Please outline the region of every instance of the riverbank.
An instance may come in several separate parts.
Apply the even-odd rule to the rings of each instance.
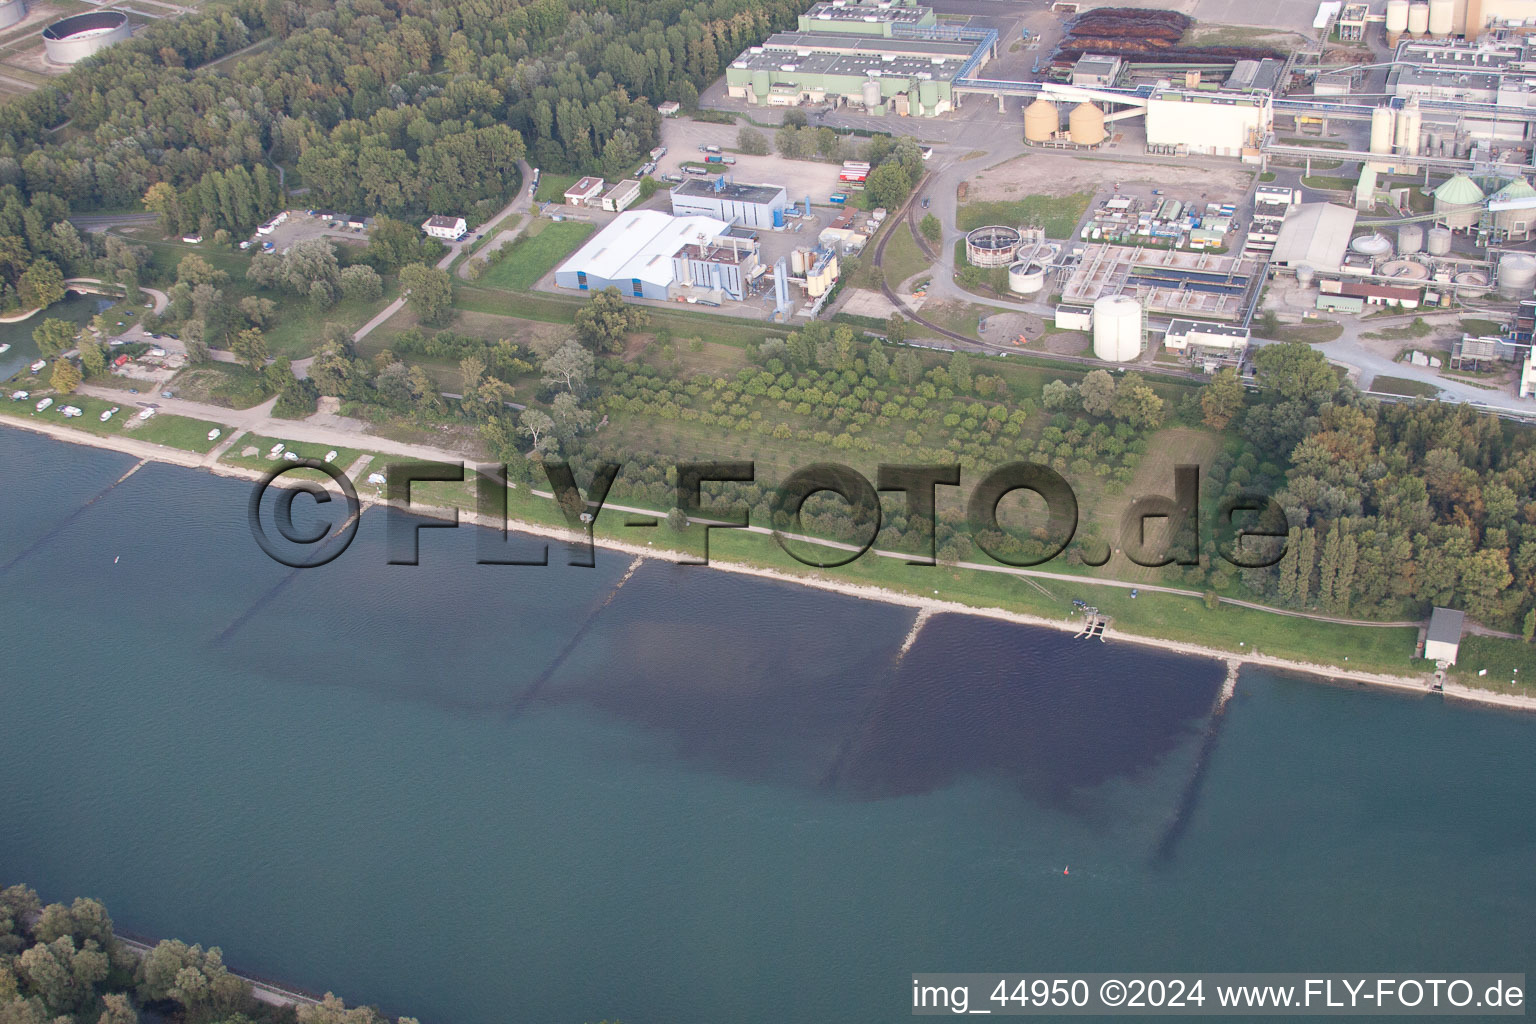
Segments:
[[[1445,698],[1536,714],[1536,696],[1498,693],[1446,680],[1442,691],[1431,690],[1431,676],[1395,675],[1257,653],[1226,650],[1190,642],[1113,630],[1109,638],[1175,653],[1308,675],[1326,680],[1420,694],[1441,693]],[[978,606],[804,572],[789,572],[741,562],[711,559],[708,568],[819,589],[863,600],[870,600],[916,609],[921,619],[905,643],[909,648],[926,619],[941,613],[968,615],[1074,633],[1082,628],[1076,618],[1053,618],[996,606]],[[213,457],[118,436],[87,435],[60,424],[7,418],[0,421],[71,443],[117,451],[148,461],[208,470],[215,475],[257,482],[265,475],[259,470],[217,462]],[[677,562],[694,560],[691,554],[650,544],[640,545],[594,535],[595,545],[635,557]],[[414,503],[407,508],[395,506],[413,514],[500,529],[503,523],[483,520],[475,511]],[[555,540],[584,542],[586,538],[568,528],[511,517],[504,523],[508,530]],[[392,505],[387,498],[362,499],[364,512],[375,505]]]

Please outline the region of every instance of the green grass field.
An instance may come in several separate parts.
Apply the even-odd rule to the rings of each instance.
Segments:
[[[1063,197],[1032,195],[1016,201],[989,201],[964,203],[959,209],[957,216],[957,228],[966,231],[992,224],[1011,226],[1040,226],[1049,238],[1068,239],[1073,237],[1078,222],[1086,212],[1093,197],[1092,193],[1082,192]]]
[[[146,421],[136,419],[141,409],[125,396],[125,401],[109,401],[90,396],[52,394],[54,405],[40,413],[35,410],[36,396],[25,401],[0,400],[0,417],[61,425],[90,435],[108,437],[121,436],[187,451],[203,453],[212,449],[218,443],[207,439],[207,431],[217,428],[223,433],[230,429],[224,424],[161,413]],[[72,405],[83,410],[80,417],[64,418],[59,411],[64,405]],[[115,406],[119,409],[106,423],[100,420],[101,413]]]
[[[883,268],[887,284],[894,289],[910,278],[929,269],[932,265],[920,249],[906,225],[902,223],[896,226],[884,252]]]
[[[302,458],[322,460],[329,451],[333,450],[330,446],[251,434],[242,436],[218,461],[222,463],[264,471],[286,461],[280,456],[275,459],[268,458],[268,453],[275,444],[283,443],[286,451],[293,451]],[[369,453],[365,451],[351,448],[336,448],[337,455],[331,464],[344,472],[361,456]],[[257,447],[257,455],[244,456],[239,453],[250,447]],[[382,457],[375,455],[375,461]]]
[[[1440,390],[1432,384],[1417,380],[1392,376],[1379,375],[1375,377],[1370,390],[1387,394],[1400,395],[1413,397],[1434,398]]]
[[[535,202],[541,203],[552,202],[559,203],[563,201],[564,193],[574,185],[579,179],[578,175],[547,174],[541,173],[538,186],[534,195]]]
[[[511,248],[488,267],[476,282],[478,286],[522,292],[528,291],[547,273],[568,256],[596,231],[594,224],[575,221],[552,222],[537,219],[525,232],[514,241]],[[535,234],[532,228],[543,225]]]
[[[1450,671],[1451,677],[1464,684],[1498,692],[1529,695],[1536,694],[1536,645],[1517,640],[1473,635],[1463,636],[1458,652],[1457,663]]]

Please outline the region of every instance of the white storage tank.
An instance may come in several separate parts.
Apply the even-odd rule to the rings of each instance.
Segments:
[[[1411,98],[1397,115],[1396,136],[1396,145],[1401,152],[1410,155],[1418,155],[1422,130],[1422,117],[1417,96]]]
[[[806,252],[802,249],[794,249],[791,254],[790,267],[792,272],[797,275],[804,275],[806,268]]]
[[[1053,103],[1041,97],[1024,109],[1024,132],[1026,141],[1036,143],[1049,141],[1060,128],[1059,111]]]
[[[1498,261],[1498,287],[1501,294],[1514,299],[1521,299],[1529,297],[1536,286],[1536,257],[1521,253],[1504,253]]]
[[[881,105],[881,87],[878,81],[871,79],[863,83],[862,92],[863,103],[866,108],[872,108]]]
[[[1398,231],[1398,252],[1405,255],[1415,254],[1422,250],[1424,241],[1424,232],[1420,225],[1411,223],[1402,225]]]
[[[1455,290],[1458,298],[1465,299],[1476,299],[1484,297],[1488,291],[1489,285],[1488,276],[1484,273],[1476,271],[1468,271],[1456,275],[1454,279]]]
[[[1142,351],[1142,307],[1134,297],[1122,296],[1103,296],[1094,303],[1094,353],[1099,359],[1112,362],[1126,362],[1138,359]]]
[[[1421,36],[1427,34],[1429,23],[1429,5],[1425,3],[1411,3],[1408,12],[1408,30],[1410,34]]]
[[[1429,0],[1428,32],[1435,38],[1442,39],[1449,37],[1453,30],[1455,17],[1455,0]]]
[[[1304,288],[1310,287],[1314,283],[1316,274],[1316,269],[1309,264],[1299,264],[1296,270],[1297,281],[1300,286]]]
[[[1009,266],[1008,281],[1010,290],[1016,294],[1027,295],[1037,294],[1045,289],[1045,270],[1040,264],[1021,262]]]
[[[1395,45],[1396,38],[1408,29],[1409,0],[1388,0],[1386,7],[1386,21],[1385,26],[1389,41]]]
[[[0,4],[0,29],[7,28],[22,21],[27,16],[27,6],[25,0],[3,0]]]
[[[1395,114],[1389,107],[1382,106],[1373,109],[1371,124],[1369,151],[1374,154],[1391,154],[1394,138]]]
[[[1428,231],[1426,237],[1426,251],[1433,256],[1448,256],[1451,251],[1453,235],[1448,228],[1441,226],[1435,226]]]

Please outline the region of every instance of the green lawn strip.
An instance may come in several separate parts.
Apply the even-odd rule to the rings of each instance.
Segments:
[[[479,287],[504,289],[521,292],[527,291],[596,231],[596,225],[577,221],[552,223],[536,234],[524,233],[513,242],[511,248],[492,262],[476,282]]]
[[[1004,573],[944,566],[909,566],[902,560],[868,554],[845,566],[824,570],[812,569],[793,559],[770,537],[730,530],[710,530],[710,558],[855,584],[873,585],[919,597],[936,598],[978,608],[997,607],[1059,620],[1070,616],[1074,597],[1088,601],[1112,618],[1111,642],[1116,631],[1189,643],[1240,654],[1253,653],[1362,670],[1398,673],[1422,673],[1426,663],[1412,659],[1417,633],[1414,627],[1364,627],[1321,622],[1225,605],[1212,612],[1197,598],[1146,592],[1133,599],[1126,589],[1097,585],[1091,580],[1041,580],[1050,597],[1023,579]],[[643,529],[624,525],[636,516],[609,508],[597,517],[595,536],[643,546],[650,542],[661,548],[700,553],[704,531],[697,523],[680,535],[663,524]],[[512,518],[543,525],[567,525],[553,501],[535,496],[525,483],[508,492],[508,514]],[[466,511],[475,509],[474,484],[425,484],[413,489],[414,502],[448,504]],[[561,564],[564,556],[551,550],[551,564]],[[637,502],[614,499],[616,503],[641,508]],[[540,478],[534,486],[547,492],[548,484]],[[656,519],[664,519],[665,511],[655,511]],[[1055,563],[1041,568],[1057,572]]]
[[[293,451],[301,457],[323,461],[332,446],[308,442],[299,442],[253,434],[242,435],[220,458],[221,463],[262,471],[268,470],[288,461],[280,455],[275,459],[269,458],[268,453],[275,444],[282,443],[285,451]],[[369,468],[386,460],[409,461],[401,457],[386,456],[359,449],[336,447],[337,455],[330,465],[344,472],[362,455],[373,454],[375,459]],[[247,456],[241,454],[247,447],[256,447],[257,455]]]
[[[1457,664],[1450,669],[1450,676],[1456,681],[1466,685],[1502,693],[1536,695],[1536,645],[1519,640],[1473,635],[1463,636],[1458,650]],[[1478,674],[1486,670],[1486,675]]]
[[[136,419],[141,410],[126,395],[124,401],[111,401],[85,395],[49,393],[54,400],[53,405],[41,413],[36,411],[35,404],[42,396],[42,391],[37,391],[29,399],[17,402],[10,401],[8,393],[0,402],[0,414],[13,419],[61,425],[93,436],[120,436],[194,452],[207,452],[217,443],[208,441],[205,434],[216,427],[225,433],[228,429],[224,424],[161,413],[146,421]],[[68,404],[82,409],[81,417],[65,418],[59,411]],[[100,421],[101,413],[115,406],[120,410],[105,422]]]
[[[911,277],[928,269],[931,265],[918,246],[911,233],[904,224],[897,224],[884,252],[883,267],[887,284],[894,290]]]
[[[1088,192],[1080,192],[1065,196],[1032,195],[1016,201],[983,201],[969,202],[960,206],[957,216],[957,228],[968,232],[982,226],[997,224],[1008,226],[1037,226],[1043,228],[1048,238],[1067,239],[1073,237],[1077,224],[1087,210],[1094,196]]]
[[[1357,180],[1348,178],[1333,176],[1314,175],[1301,178],[1301,183],[1304,187],[1316,190],[1339,191],[1351,191],[1357,186]],[[1320,161],[1314,161],[1313,166],[1319,166]]]
[[[1477,318],[1465,318],[1459,321],[1459,328],[1465,333],[1477,336],[1489,336],[1502,334],[1505,325],[1499,321]]]
[[[540,203],[551,202],[558,203],[563,202],[564,195],[579,179],[579,175],[568,175],[545,173],[541,173],[539,177],[539,183],[534,196],[534,201]]]
[[[1392,376],[1379,375],[1374,378],[1370,390],[1381,393],[1414,397],[1432,398],[1438,395],[1440,389],[1432,384],[1417,380]]]

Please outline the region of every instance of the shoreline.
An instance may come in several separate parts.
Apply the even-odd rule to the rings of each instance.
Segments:
[[[1504,694],[1447,681],[1441,691],[1431,689],[1426,679],[1350,669],[1259,654],[1238,652],[1128,632],[1115,632],[1114,639],[1170,652],[1244,666],[1253,666],[1306,675],[1336,683],[1348,683],[1428,696],[1437,693],[1446,699],[1536,714],[1536,696]],[[809,573],[793,573],[737,562],[711,560],[706,568],[822,590],[862,600],[870,600],[917,609],[918,620],[904,641],[902,653],[911,647],[925,622],[935,614],[964,614],[1022,625],[1075,633],[1082,628],[1074,619],[1055,619],[999,607],[985,607],[929,598],[871,585],[841,581]],[[63,425],[0,418],[0,426],[12,425],[70,443],[120,452],[140,459],[208,471],[214,475],[256,482],[264,475],[256,470],[208,461],[207,456],[122,437],[86,434]],[[413,504],[404,509],[385,498],[367,499],[359,497],[363,513],[373,506],[387,506],[416,515],[499,529],[502,524],[481,522],[477,512],[447,507]],[[691,556],[663,547],[645,546],[594,536],[593,545],[639,558],[675,562]],[[585,542],[586,538],[568,529],[509,517],[505,528],[524,534],[568,542]]]

